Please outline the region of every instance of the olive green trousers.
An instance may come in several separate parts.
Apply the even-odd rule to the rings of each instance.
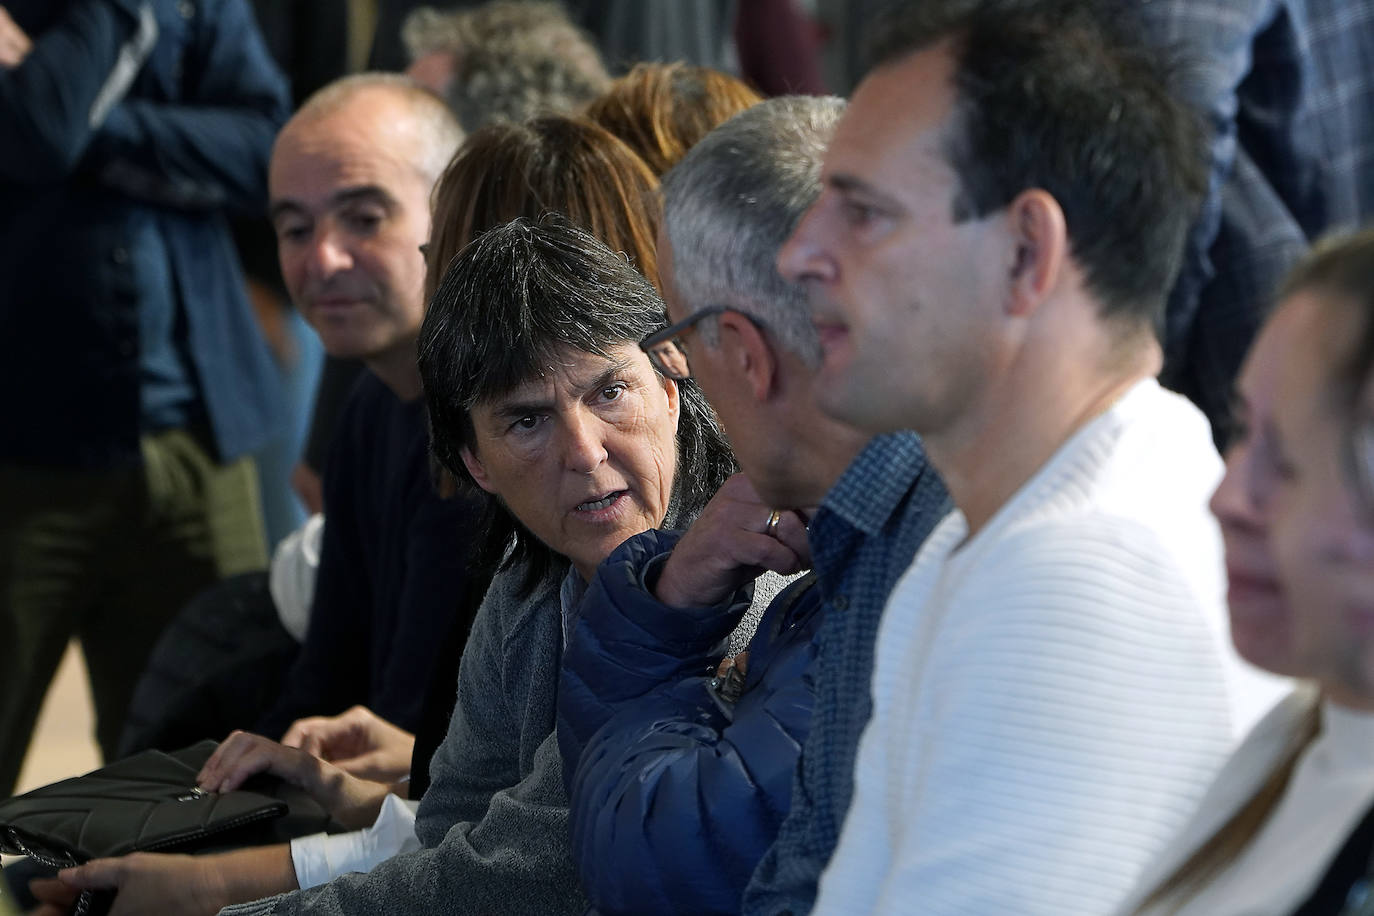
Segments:
[[[165,625],[194,594],[222,577],[266,567],[267,551],[255,468],[247,457],[223,466],[213,459],[199,436],[180,428],[143,437],[143,466],[109,471],[0,467],[0,799],[13,790],[47,688],[70,639],[80,640],[91,684],[99,745],[108,759],[118,742],[128,704],[151,649]]]

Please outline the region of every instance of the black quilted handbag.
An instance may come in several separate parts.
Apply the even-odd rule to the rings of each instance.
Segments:
[[[272,842],[327,828],[328,816],[304,794],[270,777],[251,780],[246,788],[223,794],[201,791],[194,780],[218,743],[207,740],[177,753],[145,751],[83,775],[55,783],[0,802],[0,852],[28,856],[48,866],[61,868],[137,851],[193,852]],[[86,893],[77,901],[77,914],[96,914],[108,909],[110,895]],[[283,831],[276,822],[289,814],[293,826]]]

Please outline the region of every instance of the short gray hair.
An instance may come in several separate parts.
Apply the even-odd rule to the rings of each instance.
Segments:
[[[408,15],[402,27],[402,37],[413,61],[433,52],[451,55],[455,70],[446,101],[469,133],[496,119],[517,123],[542,113],[569,113],[578,110],[607,89],[611,82],[599,52],[589,35],[575,24],[562,4],[545,0],[493,0],[475,7],[441,11],[421,6]]]
[[[448,92],[448,103],[466,130],[473,131],[493,121],[520,123],[543,113],[574,113],[599,96],[610,85],[609,77],[594,57],[596,67],[591,69],[561,53],[552,52],[532,42],[518,40],[474,47],[463,54]]]
[[[662,179],[666,232],[672,247],[673,281],[686,307],[693,312],[712,305],[727,305],[757,318],[784,347],[814,366],[821,353],[803,289],[779,276],[775,262],[779,250],[819,193],[822,158],[845,105],[841,98],[793,96],[769,99],[738,114],[708,134]],[[703,323],[702,336],[709,345],[715,342],[715,323]]]
[[[464,132],[444,100],[409,77],[399,73],[367,72],[342,77],[326,85],[307,98],[293,117],[291,123],[308,121],[329,115],[344,107],[354,96],[364,91],[379,90],[391,93],[403,102],[407,111],[414,121],[414,133],[420,145],[415,151],[414,165],[434,184],[464,139]]]
[[[539,35],[550,48],[567,37],[584,35],[560,3],[547,0],[492,0],[479,6],[440,10],[433,7],[419,7],[407,15],[401,27],[401,36],[412,61],[429,53],[442,52],[460,55],[470,48],[519,35]]]

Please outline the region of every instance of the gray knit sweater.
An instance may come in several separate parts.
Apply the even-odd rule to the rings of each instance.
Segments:
[[[476,617],[459,669],[458,700],[447,736],[431,761],[431,785],[420,804],[415,828],[423,849],[389,859],[367,874],[349,874],[315,888],[226,908],[220,916],[308,913],[316,914],[443,913],[579,914],[587,908],[569,855],[566,798],[555,734],[556,686],[563,640],[560,584],[568,566],[561,563],[554,574],[539,582],[531,595],[517,599],[516,588],[525,570],[512,569],[496,576]]]
[[[496,575],[477,614],[459,668],[457,703],[447,736],[431,760],[431,783],[418,808],[416,830],[422,849],[388,859],[369,872],[345,875],[318,887],[224,908],[219,916],[310,913],[325,916],[370,916],[374,914],[502,913],[576,916],[588,909],[571,858],[568,833],[568,806],[555,730],[557,682],[564,641],[564,611],[560,595],[569,565],[563,561],[526,596],[516,595],[525,570],[520,566]],[[762,611],[789,579],[768,573],[756,580],[752,607],[731,638],[730,652],[745,646]]]

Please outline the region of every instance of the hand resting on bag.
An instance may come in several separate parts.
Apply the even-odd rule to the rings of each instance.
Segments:
[[[327,811],[336,823],[348,829],[361,829],[373,823],[389,790],[388,785],[359,778],[301,749],[289,747],[261,736],[235,730],[216,750],[197,777],[199,787],[214,792],[227,792],[238,788],[249,778],[260,773],[270,773],[303,790]]]
[[[156,916],[175,913],[179,916],[212,916],[225,906],[297,888],[289,846],[277,845],[200,857],[174,854],[136,853],[117,858],[98,859],[78,867],[61,870],[57,879],[35,879],[29,888],[42,905],[29,916],[59,916],[69,913],[78,893],[85,890],[116,890],[109,916]]]
[[[212,915],[229,902],[223,894],[213,869],[205,867],[194,856],[134,853],[120,858],[98,859],[79,867],[60,871],[58,879],[36,879],[29,884],[32,892],[42,905],[34,912],[46,916],[68,912],[78,893],[85,890],[118,890],[109,916],[132,916],[175,913],[187,916]]]

